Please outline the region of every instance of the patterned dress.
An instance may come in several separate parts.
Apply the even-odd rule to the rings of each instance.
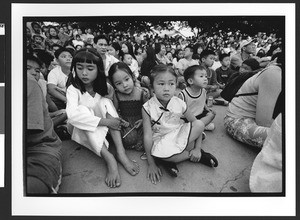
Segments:
[[[150,100],[143,105],[144,110],[145,110],[151,119],[153,136],[153,145],[151,150],[151,154],[156,157],[163,158],[168,158],[174,155],[182,153],[186,148],[188,144],[188,139],[190,134],[191,128],[191,122],[186,123],[181,119],[183,115],[187,108],[185,102],[175,96],[171,98],[166,108],[159,102],[155,95]]]
[[[121,132],[122,137],[134,127],[135,122],[141,119],[142,119],[142,110],[143,102],[144,90],[141,91],[140,99],[138,100],[120,100],[117,92],[116,95],[118,102],[119,108],[120,117],[131,124],[127,127],[122,127]],[[124,147],[127,149],[134,149],[139,151],[143,151],[144,150],[143,143],[143,126],[140,127],[135,129],[134,129],[124,138],[122,138]]]

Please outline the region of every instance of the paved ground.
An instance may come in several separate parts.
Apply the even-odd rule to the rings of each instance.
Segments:
[[[106,166],[104,160],[85,148],[72,141],[64,141],[63,146],[64,161],[63,166],[63,178],[59,193],[67,194],[72,193],[132,193],[165,192],[188,193],[245,193],[250,192],[248,184],[251,166],[258,151],[229,137],[225,131],[223,124],[223,118],[227,107],[223,106],[212,106],[217,113],[214,122],[217,128],[213,131],[206,131],[207,137],[203,144],[203,148],[217,157],[220,165],[216,168],[210,168],[200,164],[196,164],[187,161],[179,164],[178,167],[180,171],[177,178],[171,178],[163,169],[163,174],[162,181],[155,185],[146,179],[147,161],[140,159],[141,152],[128,151],[128,156],[138,162],[140,166],[140,173],[133,177],[128,174],[120,164],[119,169],[123,185],[113,189],[108,188],[104,181],[106,173]]]

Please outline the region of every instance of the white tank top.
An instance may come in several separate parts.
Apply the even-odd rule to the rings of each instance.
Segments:
[[[186,88],[180,92],[181,96],[183,97],[183,101],[187,104],[187,108],[191,111],[194,116],[198,116],[199,115],[203,112],[205,104],[206,98],[206,91],[205,89],[201,89],[200,93],[196,96],[191,95],[189,91]]]

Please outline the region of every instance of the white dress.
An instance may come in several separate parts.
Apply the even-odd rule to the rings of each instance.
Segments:
[[[94,152],[99,156],[104,143],[107,148],[109,146],[108,142],[105,137],[106,137],[108,131],[108,127],[104,126],[97,126],[101,118],[106,118],[106,113],[108,113],[113,117],[119,117],[113,105],[112,101],[98,94],[98,93],[93,97],[87,92],[82,94],[79,89],[77,89],[72,85],[70,85],[67,90],[67,95],[66,93],[67,100],[66,111],[68,118],[68,124],[72,134],[72,139],[78,143],[86,147]]]
[[[188,145],[188,139],[190,134],[191,128],[191,122],[186,123],[182,120],[183,114],[187,108],[185,102],[177,97],[172,97],[168,104],[166,108],[159,102],[155,95],[151,99],[144,104],[143,107],[150,117],[152,125],[153,139],[153,145],[151,150],[151,154],[156,157],[165,158],[171,157],[173,155],[182,153]]]

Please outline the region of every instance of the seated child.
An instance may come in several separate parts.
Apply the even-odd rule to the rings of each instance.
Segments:
[[[35,49],[44,50],[46,49],[44,39],[44,37],[38,34],[34,34],[36,35],[33,35],[32,40],[33,40],[32,45],[32,49],[35,50]]]
[[[217,167],[218,163],[217,159],[209,153],[205,152],[202,148],[202,133],[204,129],[204,124],[201,120],[197,120],[187,107],[185,102],[174,95],[176,88],[177,80],[177,76],[173,68],[163,64],[159,64],[153,68],[151,75],[151,84],[154,90],[154,96],[143,105],[142,115],[143,117],[144,149],[145,148],[148,164],[147,178],[149,178],[151,182],[155,184],[160,181],[162,174],[160,168],[156,165],[162,165],[170,175],[176,177],[178,172],[177,163],[187,160],[198,163],[204,164],[210,167]],[[190,122],[186,123],[181,119],[183,116]]]
[[[146,88],[141,87],[137,87],[134,83],[135,79],[132,72],[128,66],[125,63],[119,62],[114,64],[110,67],[109,74],[109,78],[113,86],[116,90],[114,103],[116,108],[119,112],[121,118],[128,122],[129,122],[129,126],[121,128],[121,135],[123,138],[123,143],[125,148],[134,149],[140,151],[144,150],[143,144],[142,121],[142,106],[149,98],[149,93]]]
[[[206,69],[207,73],[207,75],[208,83],[206,87],[207,93],[207,97],[208,97],[212,96],[214,100],[213,101],[214,104],[227,105],[228,105],[228,102],[227,101],[222,99],[220,95],[220,94],[222,90],[220,87],[220,85],[217,80],[217,76],[215,71],[211,68],[213,66],[215,59],[216,54],[215,53],[214,51],[207,49],[206,49],[201,52],[200,57],[201,61],[201,65]]]
[[[137,67],[131,64],[133,64],[133,59],[131,55],[132,54],[126,53],[124,53],[121,57],[121,61],[126,64],[128,65],[128,66],[131,70],[135,77],[136,79],[139,76],[138,67]]]
[[[27,55],[27,118],[26,141],[25,153],[26,157],[26,181],[27,179],[26,190],[27,194],[42,194],[57,193],[61,181],[62,173],[62,158],[61,147],[62,149],[61,141],[53,129],[53,124],[48,111],[46,101],[36,79],[33,77],[40,74],[41,63],[38,58],[31,55]]]
[[[208,83],[206,70],[202,66],[198,65],[194,65],[187,68],[184,72],[184,76],[187,86],[186,88],[179,93],[178,97],[183,100],[186,104],[188,108],[195,117],[203,122],[205,126],[205,130],[212,130],[215,128],[214,123],[210,122],[214,119],[216,113],[211,109],[208,108],[206,104],[206,91],[205,89]]]
[[[220,85],[220,88],[223,89],[227,83],[228,79],[235,71],[230,68],[230,53],[224,53],[219,55],[219,59],[222,66],[216,69],[217,80]]]
[[[68,118],[68,122],[72,134],[71,139],[89,149],[97,155],[103,157],[107,165],[108,170],[106,175],[105,182],[108,187],[119,187],[121,184],[121,180],[116,159],[122,164],[127,172],[131,175],[137,175],[139,171],[138,165],[129,159],[126,153],[122,142],[120,130],[124,121],[119,118],[111,100],[104,97],[108,93],[107,88],[106,76],[105,75],[103,61],[99,53],[94,48],[84,48],[76,52],[72,64],[72,72],[69,76],[67,94],[67,103],[66,110]],[[116,149],[116,157],[108,151],[109,144],[106,138],[108,130],[109,131]]]
[[[65,109],[66,105],[66,84],[70,70],[73,56],[71,51],[66,48],[62,48],[55,51],[55,57],[58,64],[55,68],[50,71],[48,75],[48,92],[51,98],[58,108],[59,109]]]

